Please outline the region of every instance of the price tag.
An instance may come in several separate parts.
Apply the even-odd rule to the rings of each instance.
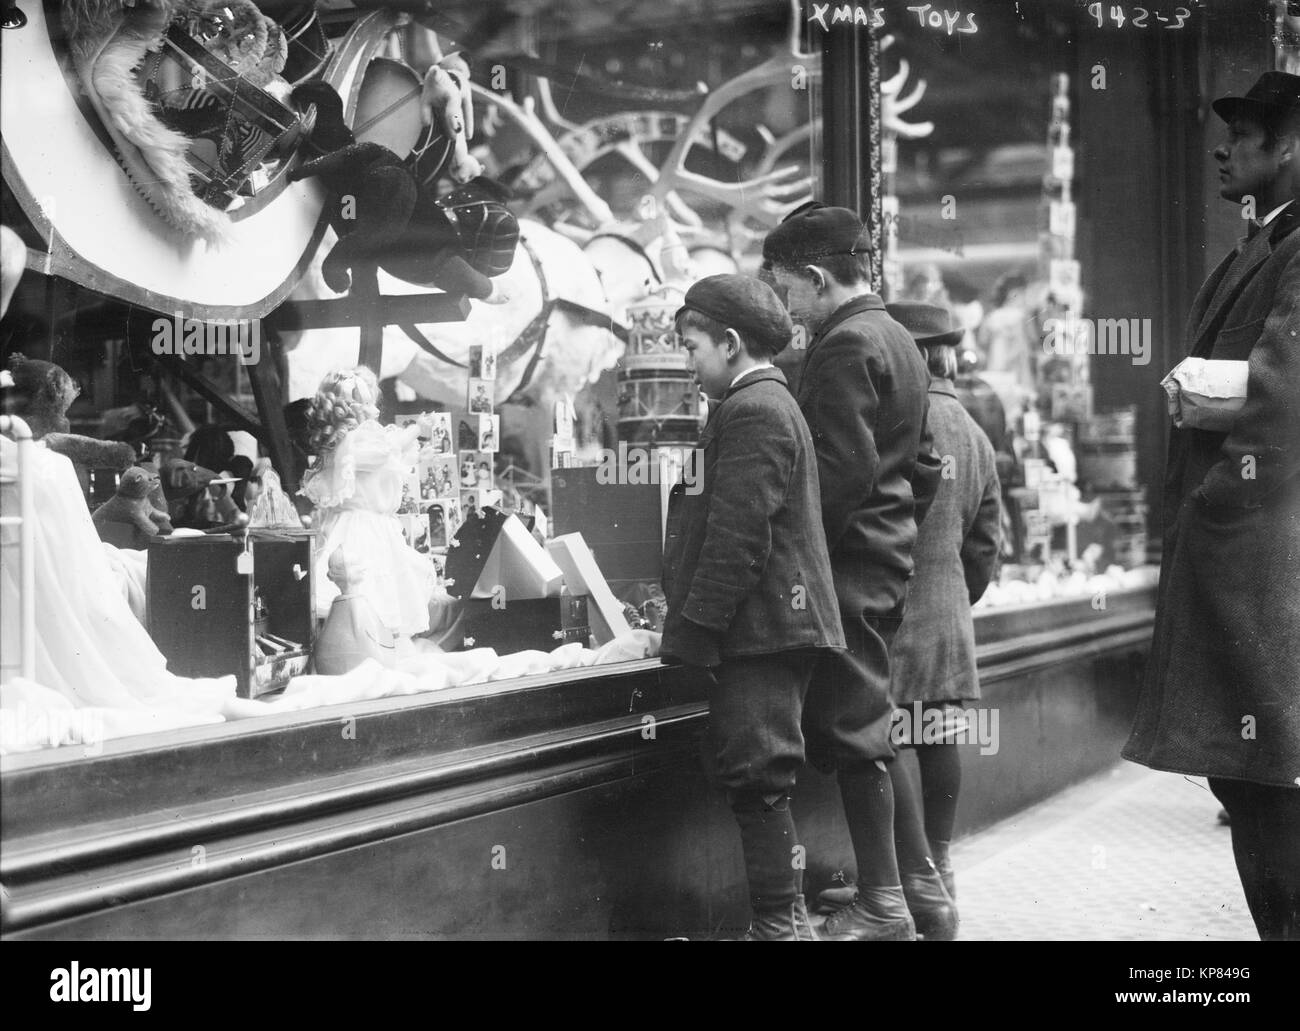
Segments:
[[[236,572],[241,575],[252,575],[254,568],[253,557],[251,552],[245,550],[240,552],[236,560]]]

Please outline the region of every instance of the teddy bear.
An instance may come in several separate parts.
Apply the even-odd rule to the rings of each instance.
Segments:
[[[277,78],[288,60],[288,40],[277,22],[263,14],[252,0],[188,0],[179,4],[178,13],[184,20],[189,33],[208,50],[226,62],[239,77],[262,89],[287,85]]]
[[[159,486],[158,475],[145,467],[134,466],[122,474],[115,495],[95,510],[91,518],[101,539],[117,547],[139,549],[145,548],[152,537],[172,533],[172,526],[166,514],[156,509],[150,498]]]
[[[5,412],[22,417],[30,428],[34,439],[42,441],[49,450],[65,455],[76,465],[86,468],[110,468],[120,471],[128,469],[136,462],[136,452],[129,443],[102,440],[70,432],[67,410],[79,392],[76,383],[64,369],[52,363],[15,354],[11,357],[9,371],[13,386],[6,393]]]
[[[342,101],[330,85],[316,81],[295,87],[293,102],[315,113],[310,143],[324,153],[289,171],[290,181],[319,176],[338,201],[332,207],[331,223],[341,238],[323,261],[322,274],[328,287],[340,293],[351,285],[349,271],[361,262],[372,262],[402,280],[496,303],[505,299],[490,280],[510,268],[519,236],[518,222],[505,204],[511,193],[503,186],[479,175],[439,198],[436,191],[437,175],[417,175],[418,159],[403,161],[393,151],[373,142],[357,142],[344,120]],[[477,170],[477,162],[466,164],[453,148],[447,160],[453,177]],[[444,113],[463,135],[463,113],[448,106]],[[446,95],[435,90],[427,104],[446,103]]]

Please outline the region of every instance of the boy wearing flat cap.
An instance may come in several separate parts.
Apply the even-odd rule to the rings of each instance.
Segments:
[[[662,654],[708,671],[710,716],[708,751],[713,774],[724,788],[740,829],[753,913],[745,940],[816,940],[804,903],[789,796],[804,757],[801,723],[802,703],[816,655],[844,647],[819,509],[816,461],[808,428],[772,357],[789,342],[793,326],[773,290],[755,278],[717,274],[701,280],[688,291],[675,323],[692,357],[697,380],[716,405],[697,446],[702,491],[691,496],[678,484],[670,500],[664,579],[667,607]]]
[[[1122,755],[1157,770],[1204,776],[1229,815],[1234,855],[1251,915],[1263,940],[1300,940],[1300,76],[1270,70],[1242,97],[1220,97],[1212,107],[1227,125],[1227,141],[1213,152],[1219,167],[1221,196],[1235,206],[1252,202],[1255,214],[1246,236],[1209,276],[1193,303],[1185,334],[1188,356],[1246,363],[1248,375],[1245,402],[1229,420],[1209,426],[1190,425],[1180,412],[1170,433],[1164,493],[1163,552],[1152,647],[1134,728]]]
[[[941,467],[926,430],[929,377],[924,359],[907,331],[890,317],[868,278],[869,237],[854,212],[813,202],[793,211],[764,241],[764,267],[793,317],[811,334],[799,376],[796,398],[810,429],[816,451],[823,523],[847,650],[819,658],[805,708],[804,729],[810,763],[836,772],[858,867],[857,890],[850,904],[828,916],[823,934],[832,940],[915,940],[915,928],[904,894],[894,846],[894,791],[887,762],[892,759],[889,645],[901,621],[917,528],[936,490]]]

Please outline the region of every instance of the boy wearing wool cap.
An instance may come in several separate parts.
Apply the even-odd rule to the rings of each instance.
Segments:
[[[791,339],[792,323],[773,291],[755,278],[717,274],[701,280],[688,291],[675,319],[701,387],[717,403],[698,444],[702,490],[691,496],[678,484],[670,500],[664,580],[668,608],[662,654],[707,671],[710,712],[708,751],[713,774],[724,788],[740,828],[753,914],[745,940],[816,940],[802,897],[801,870],[794,865],[796,834],[788,799],[804,757],[801,724],[803,701],[816,656],[844,646],[819,508],[816,460],[809,431],[783,375],[770,361]]]
[[[816,451],[822,517],[847,649],[819,659],[803,721],[811,764],[836,772],[857,864],[857,888],[851,904],[829,916],[821,933],[830,940],[914,940],[916,931],[906,900],[894,845],[895,795],[909,790],[906,781],[893,779],[887,763],[892,759],[889,647],[903,615],[917,529],[936,492],[941,466],[926,425],[929,377],[924,360],[908,332],[890,317],[869,279],[870,236],[854,211],[813,202],[793,211],[763,242],[765,270],[794,320],[810,334],[798,377],[797,402],[808,423]],[[936,873],[928,871],[936,894],[943,890]]]

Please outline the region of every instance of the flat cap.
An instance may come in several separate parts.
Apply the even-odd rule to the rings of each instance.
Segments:
[[[793,333],[793,324],[787,311],[770,286],[753,277],[736,274],[716,274],[697,281],[686,293],[683,304],[675,314],[675,319],[688,310],[697,311],[737,331],[746,342],[775,354],[781,351],[789,342]]]
[[[812,264],[829,255],[863,253],[871,251],[871,238],[858,216],[848,208],[827,206],[818,202],[810,202],[793,211],[767,235],[762,249],[765,263],[793,266]]]

